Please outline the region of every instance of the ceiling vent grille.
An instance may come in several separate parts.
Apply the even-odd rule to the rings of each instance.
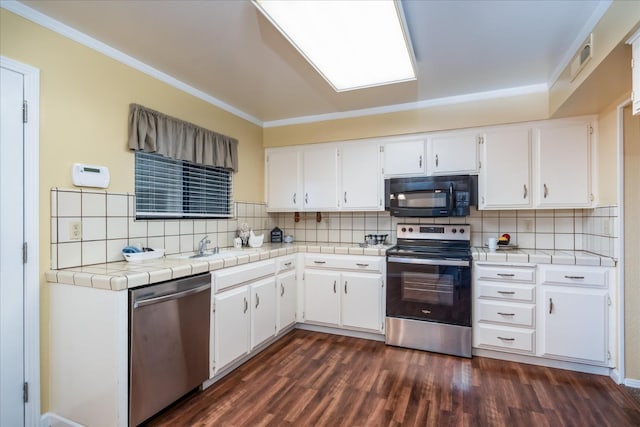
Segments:
[[[593,33],[591,33],[584,43],[581,46],[571,63],[571,76],[570,81],[573,81],[575,78],[582,70],[585,66],[591,59],[593,55]]]

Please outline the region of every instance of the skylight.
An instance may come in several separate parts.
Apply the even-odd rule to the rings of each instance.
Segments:
[[[394,0],[252,0],[254,4],[330,84],[338,92],[413,80],[416,78],[410,41],[404,27],[404,22],[399,3]]]

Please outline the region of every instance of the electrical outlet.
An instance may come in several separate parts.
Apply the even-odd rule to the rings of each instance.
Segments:
[[[81,240],[82,236],[82,229],[81,222],[79,221],[75,221],[70,223],[69,227],[69,236],[70,240]]]

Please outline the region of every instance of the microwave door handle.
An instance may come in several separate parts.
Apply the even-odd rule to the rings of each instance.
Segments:
[[[449,189],[449,208],[450,214],[454,209],[454,190],[453,185],[451,182]]]

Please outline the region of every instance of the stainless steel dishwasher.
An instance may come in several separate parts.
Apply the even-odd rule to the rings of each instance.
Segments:
[[[209,377],[209,357],[211,277],[208,273],[183,279],[163,283],[129,291],[129,325],[130,329],[129,356],[129,424],[136,426],[200,385]]]

